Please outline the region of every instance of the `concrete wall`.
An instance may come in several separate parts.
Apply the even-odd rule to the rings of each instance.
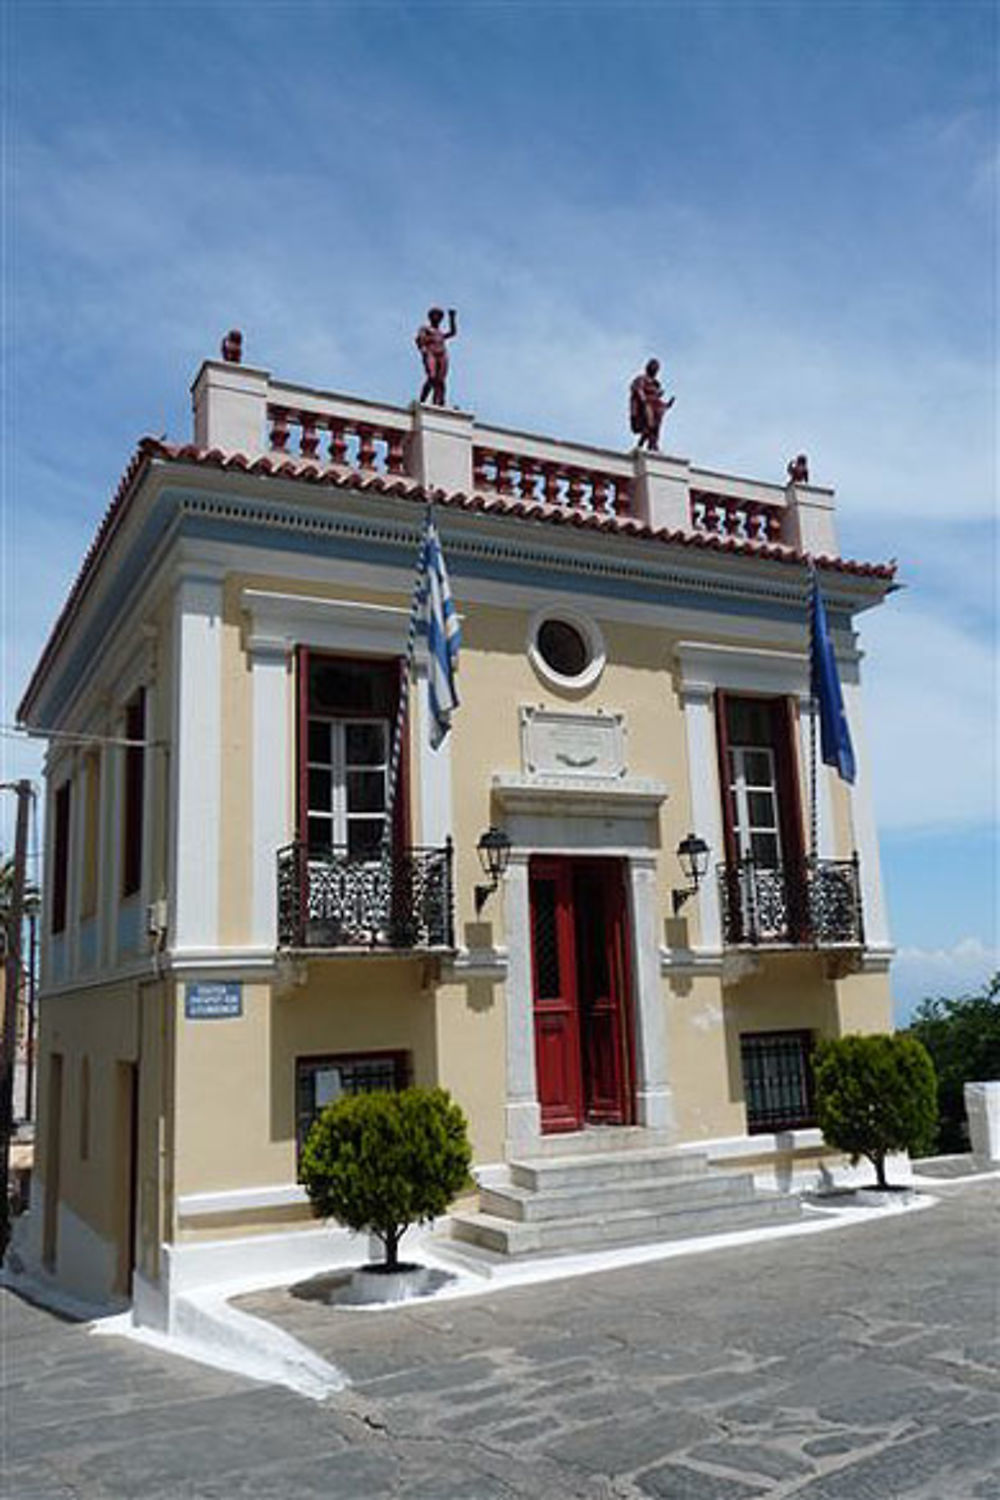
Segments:
[[[295,1182],[295,1058],[364,1051],[406,1051],[412,1056],[413,1082],[428,1085],[437,1081],[433,1000],[423,988],[421,961],[359,958],[312,963],[305,983],[278,990],[269,984],[244,984],[242,1017],[215,1020],[187,1020],[184,1015],[184,985],[176,986],[177,1125],[175,1183],[178,1196]]]
[[[39,1148],[32,1190],[32,1251],[67,1289],[88,1300],[102,1301],[127,1294],[132,1263],[154,1278],[159,1272],[159,1249],[169,1211],[169,1151],[172,1120],[169,1083],[169,1031],[162,983],[123,984],[72,996],[48,998],[41,1012],[39,1082]],[[52,1094],[55,1081],[62,1080],[58,1099]]]

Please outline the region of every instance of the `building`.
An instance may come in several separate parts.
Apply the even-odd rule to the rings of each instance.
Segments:
[[[193,384],[193,442],[141,441],[99,529],[20,704],[21,722],[49,734],[36,1181],[26,1256],[82,1297],[129,1297],[154,1318],[176,1290],[256,1253],[307,1265],[317,1237],[296,1178],[296,1146],[314,1111],[339,1091],[414,1082],[447,1086],[467,1111],[478,1164],[552,1152],[550,1137],[647,1139],[789,1177],[819,1162],[806,1059],[817,1036],[890,1028],[889,947],[865,752],[854,619],[893,589],[893,568],[839,557],[833,492],[802,482],[777,485],[716,473],[658,453],[619,453],[486,426],[467,412],[414,404],[406,409],[294,386],[235,361],[206,361]],[[418,655],[387,877],[377,855],[417,546],[430,493],[462,623],[461,706],[440,749],[429,745],[426,661]],[[817,561],[859,766],[853,788],[822,766],[811,795],[805,557]],[[507,872],[477,911],[478,841],[493,826],[511,840]],[[676,852],[690,833],[709,847],[710,867],[693,891]]]

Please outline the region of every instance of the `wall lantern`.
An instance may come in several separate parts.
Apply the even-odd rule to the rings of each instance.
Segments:
[[[677,856],[683,871],[690,883],[687,887],[672,890],[672,914],[676,917],[689,897],[697,893],[701,880],[707,872],[709,852],[709,847],[703,840],[692,833],[687,835],[677,847]]]
[[[506,871],[510,857],[511,841],[507,833],[502,829],[492,825],[481,836],[477,845],[477,851],[484,874],[489,878],[489,885],[475,885],[475,910],[478,917],[490,895],[497,890],[500,880]]]

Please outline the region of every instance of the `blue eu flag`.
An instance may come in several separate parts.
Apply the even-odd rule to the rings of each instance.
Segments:
[[[819,709],[821,737],[821,758],[824,763],[835,768],[843,781],[853,784],[855,778],[855,758],[845,711],[836,661],[816,572],[811,569],[811,694]]]

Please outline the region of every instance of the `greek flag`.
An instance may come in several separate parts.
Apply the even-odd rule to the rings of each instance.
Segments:
[[[819,709],[821,756],[823,763],[834,767],[842,780],[853,784],[855,777],[855,758],[844,707],[840,681],[822,598],[815,569],[811,569],[811,694]]]
[[[437,749],[451,728],[451,715],[459,702],[455,679],[461,635],[460,623],[453,604],[443,556],[433,517],[429,512],[420,561],[422,591],[419,631],[427,640],[429,652],[429,702],[431,718],[431,745]]]

